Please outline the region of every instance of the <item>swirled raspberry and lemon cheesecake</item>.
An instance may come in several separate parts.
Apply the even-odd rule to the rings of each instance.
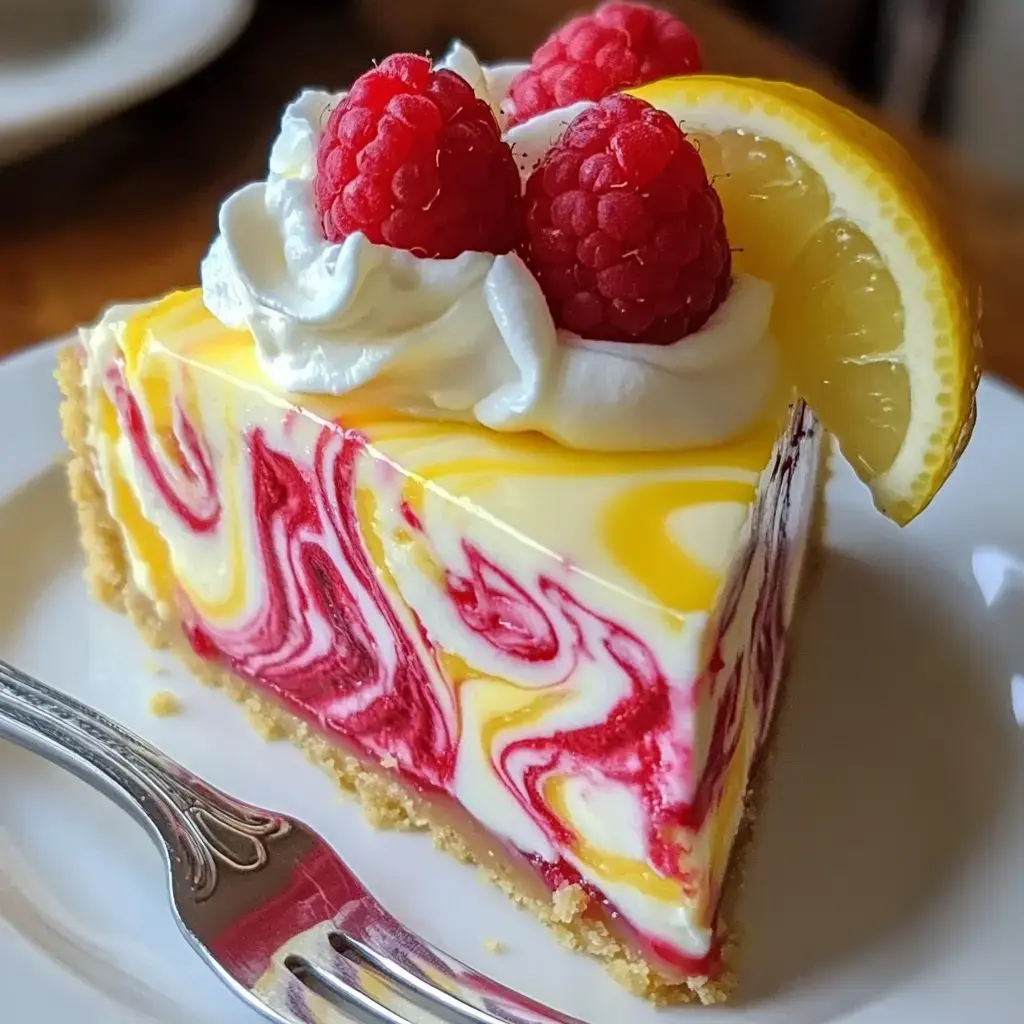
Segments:
[[[178,647],[199,675],[239,696],[267,729],[289,733],[359,796],[373,822],[426,827],[455,854],[480,862],[502,885],[636,992],[659,1001],[723,999],[731,984],[729,900],[779,696],[789,631],[813,536],[827,429],[889,518],[908,523],[939,489],[970,436],[976,379],[972,313],[928,188],[891,139],[823,98],[785,84],[703,75],[694,36],[669,14],[615,2],[563,26],[526,65],[482,67],[460,43],[437,66],[421,55],[391,55],[338,95],[307,91],[286,109],[265,177],[226,199],[198,288],[108,311],[61,360],[72,483],[95,593],[131,613],[149,640]]]

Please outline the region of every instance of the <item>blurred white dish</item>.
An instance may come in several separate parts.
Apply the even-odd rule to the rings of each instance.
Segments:
[[[253,0],[0,0],[0,164],[19,158],[78,131],[89,124],[136,103],[188,76],[223,50],[237,36],[252,14]]]

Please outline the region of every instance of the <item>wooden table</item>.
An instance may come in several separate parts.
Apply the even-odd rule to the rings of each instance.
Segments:
[[[340,88],[366,67],[370,57],[401,48],[438,51],[453,34],[464,36],[487,59],[527,54],[557,19],[580,4],[571,0],[505,0],[493,4],[464,0],[331,0],[293,0],[291,4],[264,3],[247,33],[225,56],[186,84],[22,165],[0,171],[0,354],[64,333],[93,317],[110,301],[144,298],[197,281],[198,264],[215,230],[217,205],[226,191],[262,173],[281,106],[305,84]],[[960,231],[964,254],[983,292],[983,332],[987,368],[1024,387],[1024,348],[1018,327],[1024,322],[1024,190],[995,183],[966,165],[947,148],[905,127],[889,124],[941,189]],[[826,72],[704,0],[677,0],[671,3],[704,39],[708,67],[717,71],[791,80],[842,98],[842,90]]]

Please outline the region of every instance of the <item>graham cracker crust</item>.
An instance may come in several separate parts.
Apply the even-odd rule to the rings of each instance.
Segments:
[[[67,470],[86,560],[85,578],[95,599],[129,616],[144,639],[155,648],[172,650],[200,681],[222,690],[243,707],[258,732],[267,740],[286,738],[301,749],[309,759],[333,777],[341,789],[358,800],[368,822],[375,827],[427,831],[438,848],[479,869],[506,894],[546,924],[563,945],[600,960],[613,979],[634,994],[658,1005],[725,1002],[733,991],[740,936],[736,910],[755,823],[765,793],[774,736],[770,737],[747,791],[744,815],[734,847],[720,905],[719,926],[723,968],[717,977],[665,978],[603,920],[585,915],[590,897],[579,885],[565,885],[553,894],[527,883],[522,872],[500,855],[481,856],[482,845],[474,844],[439,813],[438,808],[382,768],[341,750],[326,736],[228,670],[200,659],[186,642],[178,622],[162,618],[151,601],[133,587],[120,531],[108,511],[87,441],[87,406],[80,351],[72,345],[60,352],[55,376],[65,397],[61,409],[62,431],[71,452]],[[827,443],[823,445],[815,541],[821,532]]]

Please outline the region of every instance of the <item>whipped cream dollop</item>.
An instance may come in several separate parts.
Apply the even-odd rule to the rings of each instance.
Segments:
[[[353,406],[382,407],[420,417],[474,422],[498,431],[538,431],[567,446],[593,450],[659,450],[710,445],[736,436],[757,420],[775,386],[776,356],[769,329],[773,290],[766,283],[739,274],[727,298],[702,329],[667,347],[586,339],[556,328],[538,283],[518,255],[466,252],[451,260],[427,259],[371,242],[359,233],[333,244],[324,237],[315,206],[313,185],[321,127],[341,95],[309,90],[287,107],[271,155],[267,180],[243,187],[224,202],[219,215],[219,233],[201,267],[204,302],[226,326],[251,330],[262,369],[277,386],[287,391],[348,396]],[[534,118],[505,132],[524,180],[571,120],[589,104],[581,103]],[[483,68],[467,48],[456,43],[444,63],[465,78],[505,125],[508,84],[522,65]]]

